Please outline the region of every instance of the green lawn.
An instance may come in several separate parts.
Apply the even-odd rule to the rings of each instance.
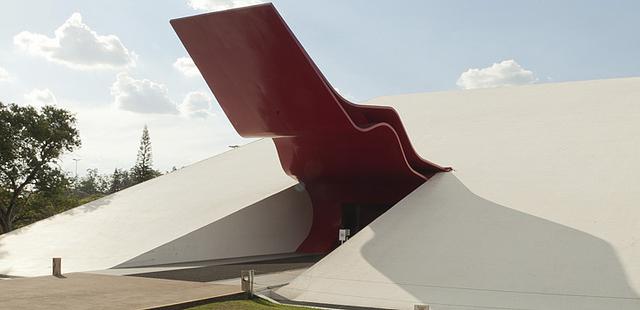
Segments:
[[[190,308],[187,310],[216,310],[220,309],[231,310],[246,310],[244,309],[253,310],[298,310],[311,309],[311,308],[280,305],[274,304],[262,299],[257,298],[252,300],[244,300],[228,301],[213,303],[196,307]]]

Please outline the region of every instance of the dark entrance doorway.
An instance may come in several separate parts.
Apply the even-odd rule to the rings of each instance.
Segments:
[[[350,229],[350,235],[353,236],[360,230],[368,225],[378,217],[392,207],[390,205],[378,204],[364,204],[350,203],[342,205],[342,217],[341,228]]]

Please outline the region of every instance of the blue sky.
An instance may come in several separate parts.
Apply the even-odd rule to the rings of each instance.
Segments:
[[[275,5],[329,80],[347,97],[360,101],[383,95],[526,84],[640,76],[640,1],[484,1],[274,0]],[[177,58],[188,56],[169,24],[169,19],[253,2],[257,0],[71,1],[2,1],[0,8],[0,101],[35,105],[52,102],[77,113],[84,147],[63,159],[64,168],[72,171],[73,163],[69,158],[81,158],[78,169],[97,168],[107,173],[117,167],[130,167],[133,163],[142,126],[148,124],[153,144],[156,168],[163,170],[179,167],[224,151],[228,145],[246,143],[231,127],[199,75],[186,75],[174,66]],[[84,49],[84,44],[50,54],[54,31],[66,22],[79,27],[87,27],[104,41],[120,43],[127,53],[89,55],[97,50]],[[131,93],[135,87],[144,89],[139,93]],[[82,61],[92,63],[82,68]],[[207,100],[212,100],[210,109]]]

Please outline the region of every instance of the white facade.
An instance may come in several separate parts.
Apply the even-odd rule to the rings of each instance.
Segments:
[[[453,166],[454,172],[435,176],[334,252],[277,293],[302,301],[411,309],[412,303],[426,303],[438,309],[640,309],[640,164],[640,78],[623,79],[539,85],[480,90],[407,95],[379,98],[369,103],[391,105],[397,109],[418,152],[435,163]]]
[[[454,167],[454,172],[435,176],[358,234],[277,293],[299,301],[408,309],[415,303],[427,303],[435,309],[640,309],[640,127],[640,78],[619,79],[381,97],[367,103],[393,106],[398,111],[416,150],[424,157],[441,165]],[[270,140],[261,140],[0,237],[0,274],[29,275],[49,274],[50,258],[61,255],[66,272],[174,262],[293,252],[309,231],[312,212],[306,194],[290,189],[296,182],[283,173]]]
[[[306,193],[289,189],[297,183],[282,171],[273,144],[270,140],[260,140],[146,182],[12,232],[0,236],[0,274],[16,276],[34,276],[51,274],[51,257],[62,257],[64,272],[73,272],[105,269],[120,265],[129,267],[180,262],[287,253],[294,252],[310,230],[312,211]]]

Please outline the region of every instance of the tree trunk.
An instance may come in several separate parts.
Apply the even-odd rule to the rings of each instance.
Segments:
[[[10,218],[10,216],[5,216],[4,214],[0,214],[0,234],[3,234],[8,232],[12,230],[12,221]]]

